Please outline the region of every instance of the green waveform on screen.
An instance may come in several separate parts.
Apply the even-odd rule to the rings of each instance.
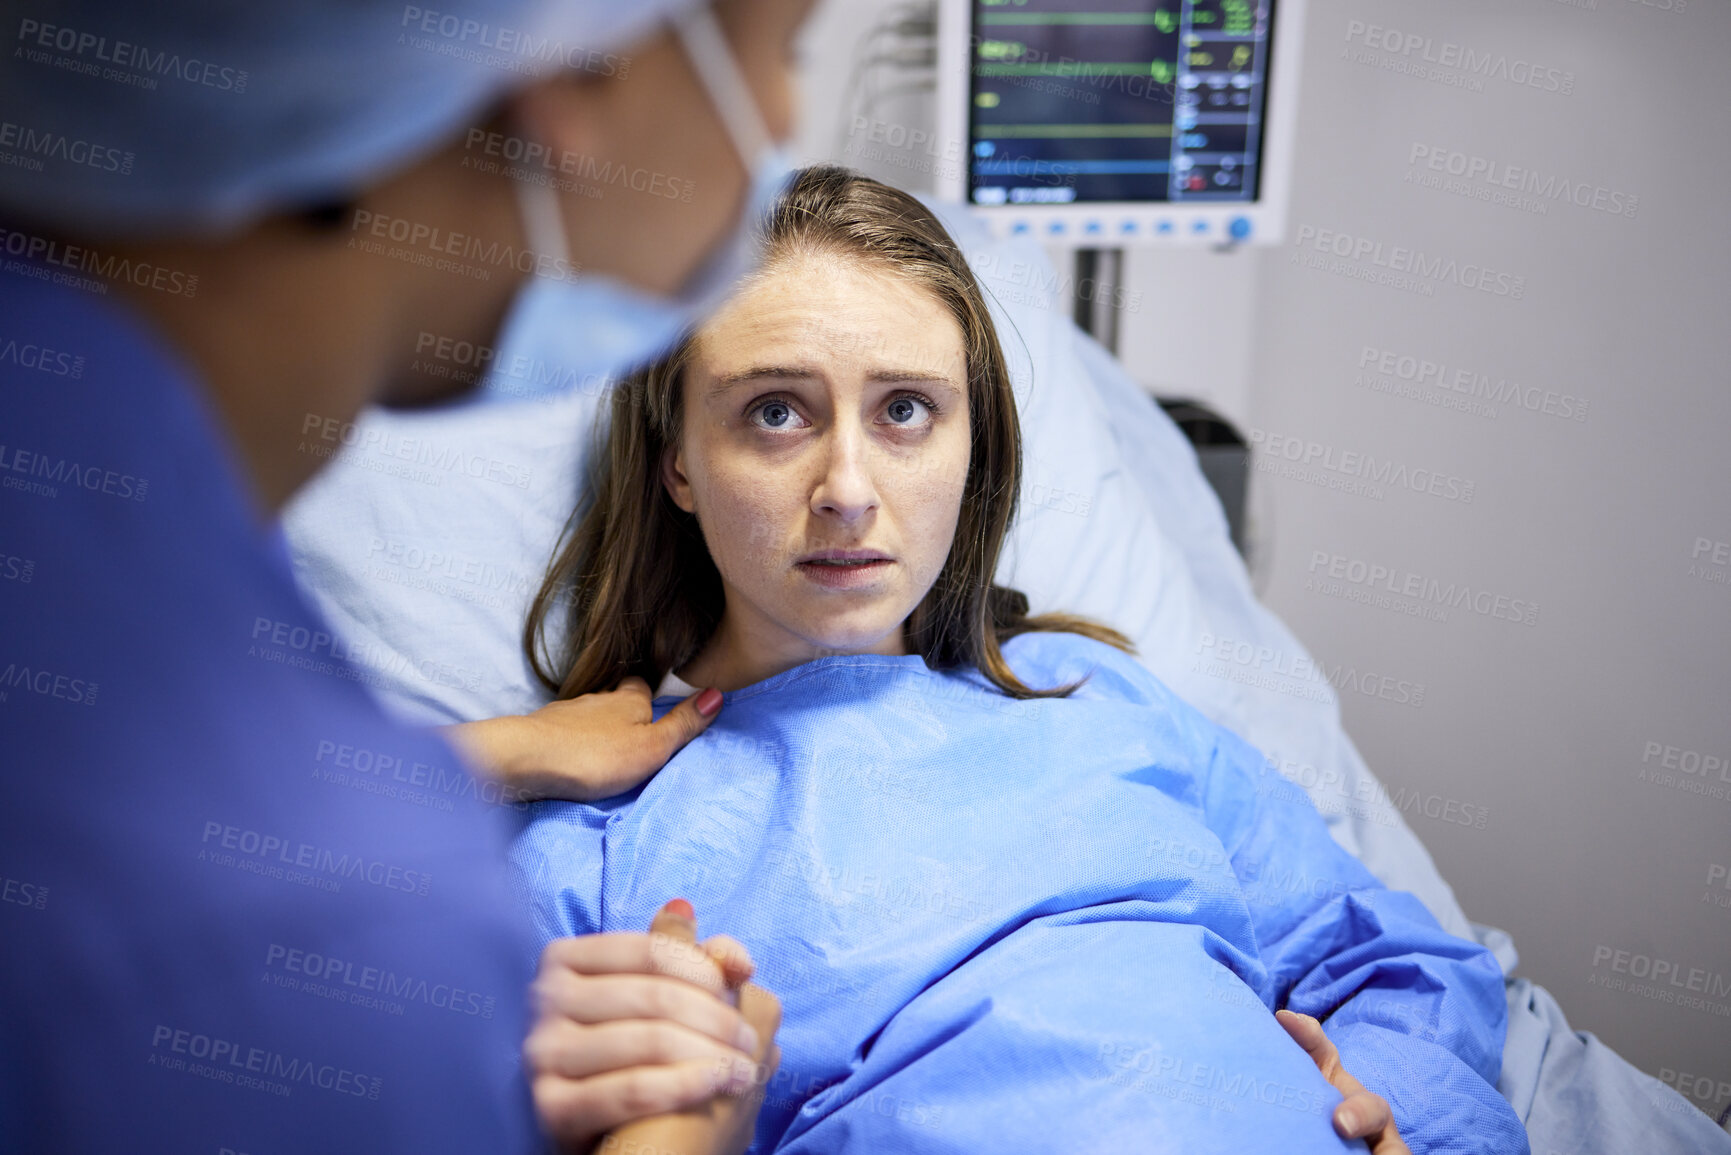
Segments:
[[[1153,26],[1164,32],[1174,32],[1178,26],[1177,14],[1160,9],[1151,13],[1119,13],[1107,12],[1085,13],[984,13],[978,18],[981,25],[1016,25]]]
[[[1043,63],[990,63],[976,65],[976,75],[983,77],[1011,77],[1034,76],[1059,77],[1086,77],[1160,75],[1156,67],[1164,63],[1170,69],[1170,62],[1156,61],[1151,64],[1137,63],[1101,63],[1079,62]]]
[[[1165,124],[1055,123],[1051,124],[993,124],[980,126],[982,132],[996,138],[1137,138],[1170,137],[1173,131],[1171,124]]]

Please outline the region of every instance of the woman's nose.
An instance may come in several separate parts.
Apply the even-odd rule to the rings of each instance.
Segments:
[[[811,505],[813,512],[847,523],[856,522],[878,508],[879,496],[869,462],[867,439],[863,430],[851,426],[844,428],[834,426],[825,440],[824,471],[813,493]]]

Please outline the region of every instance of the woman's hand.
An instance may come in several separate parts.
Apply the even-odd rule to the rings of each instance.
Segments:
[[[1310,1056],[1326,1079],[1345,1097],[1333,1113],[1334,1128],[1344,1139],[1363,1138],[1374,1155],[1411,1155],[1410,1149],[1399,1136],[1389,1104],[1384,1098],[1371,1092],[1341,1066],[1338,1051],[1315,1018],[1283,1009],[1276,1012],[1277,1019],[1289,1034]]]
[[[739,1012],[754,1027],[760,1040],[750,1072],[750,1082],[728,1086],[701,1105],[627,1124],[606,1135],[595,1149],[595,1155],[742,1155],[752,1140],[756,1119],[769,1081],[779,1065],[780,1051],[773,1041],[782,1016],[779,1001],[767,991],[745,981],[751,972],[735,970]],[[694,912],[683,902],[667,904],[651,926],[651,933],[695,951],[709,950],[709,944],[697,945]],[[728,938],[726,942],[743,953],[743,948]]]
[[[546,948],[533,990],[536,1020],[523,1048],[527,1072],[541,1125],[567,1151],[588,1151],[598,1136],[631,1121],[694,1108],[706,1113],[715,1097],[746,1091],[759,1082],[759,1062],[778,1057],[771,1040],[779,1022],[779,1004],[770,1015],[747,983],[753,964],[743,946],[722,935],[697,944],[689,904],[675,899],[658,914],[650,934],[608,933],[556,940]]]
[[[441,732],[462,752],[475,769],[503,784],[507,801],[559,800],[591,801],[619,794],[643,782],[707,727],[721,707],[721,693],[710,688],[692,696],[653,722],[652,695],[644,679],[628,676],[614,690],[553,702],[531,713],[443,727]]]

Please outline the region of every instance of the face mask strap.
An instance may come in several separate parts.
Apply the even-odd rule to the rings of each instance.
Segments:
[[[551,267],[557,269],[561,260],[567,269],[575,270],[575,263],[571,261],[567,235],[558,196],[551,184],[512,178],[526,244],[534,256],[537,272],[545,261]]]
[[[671,23],[700,82],[703,86],[730,136],[748,174],[775,145],[748,83],[718,21],[707,4],[697,4],[672,17]]]

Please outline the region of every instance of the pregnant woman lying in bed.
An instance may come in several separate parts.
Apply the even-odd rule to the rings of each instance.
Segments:
[[[688,897],[706,925],[743,941],[783,1006],[780,1067],[768,1085],[753,1149],[795,1152],[1318,1152],[1373,1148],[1383,1151],[1526,1151],[1525,1132],[1496,1089],[1506,1013],[1500,969],[1487,952],[1444,933],[1414,897],[1385,889],[1334,843],[1304,795],[1267,776],[1259,752],[1184,704],[1132,659],[1113,630],[1072,617],[1028,617],[1025,599],[991,581],[1020,485],[1020,434],[1005,359],[967,262],[918,201],[841,169],[804,172],[770,222],[767,265],[693,341],[618,389],[588,504],[550,574],[527,631],[539,668],[563,698],[611,687],[630,674],[659,687],[658,712],[697,685],[727,693],[719,719],[646,784],[604,802],[540,802],[513,855],[544,937],[643,928],[670,895]]]

